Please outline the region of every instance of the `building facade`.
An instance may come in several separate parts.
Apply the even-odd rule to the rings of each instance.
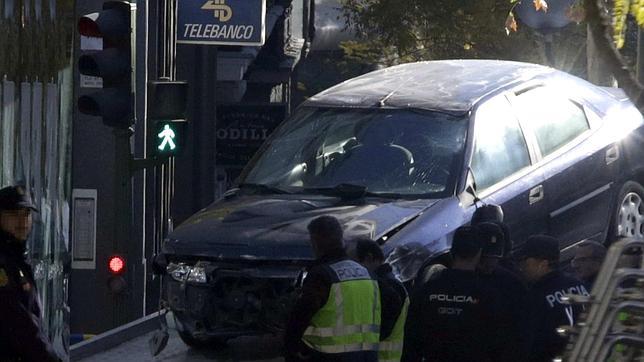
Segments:
[[[74,0],[0,0],[0,105],[0,186],[21,184],[27,187],[39,211],[34,217],[34,229],[28,241],[29,259],[33,267],[43,308],[44,325],[58,351],[67,354],[69,309],[67,303],[67,274],[69,255],[71,152],[71,133],[73,98],[73,58]]]

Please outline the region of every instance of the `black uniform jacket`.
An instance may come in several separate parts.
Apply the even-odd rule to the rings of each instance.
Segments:
[[[291,311],[285,332],[284,341],[285,357],[287,362],[304,360],[299,358],[297,354],[307,356],[306,361],[311,362],[377,362],[377,352],[357,352],[337,354],[323,354],[312,350],[302,342],[302,337],[311,320],[316,313],[327,303],[333,279],[326,266],[344,260],[350,260],[343,249],[337,249],[318,259],[308,268],[306,277],[299,295]]]
[[[527,288],[519,276],[501,266],[497,266],[492,273],[488,274],[480,272],[479,276],[483,282],[487,283],[492,289],[496,290],[496,297],[497,304],[496,308],[499,312],[497,324],[500,329],[497,333],[503,339],[504,343],[500,344],[495,344],[498,350],[493,353],[497,356],[497,361],[505,361],[514,362],[524,357],[528,352],[531,334],[526,329],[522,322],[525,318],[527,305]]]
[[[496,333],[500,330],[497,327],[496,292],[473,271],[445,269],[435,273],[427,283],[413,290],[406,324],[403,361],[434,361],[447,362],[496,361],[493,351],[497,350],[494,343],[499,343]]]
[[[6,237],[0,237],[0,361],[28,361],[39,362],[60,361],[42,328],[41,321],[41,308],[31,267],[25,261],[22,248],[10,246],[6,241]]]
[[[576,323],[582,310],[581,306],[563,304],[561,299],[566,294],[573,294],[588,295],[588,292],[580,281],[570,276],[565,275],[558,271],[553,271],[542,278],[531,286],[528,296],[528,307],[526,329],[533,332],[531,346],[528,361],[550,361],[564,351],[567,341],[555,331],[559,326],[570,326]]]
[[[378,282],[381,298],[381,317],[380,340],[383,340],[390,336],[397,321],[402,311],[407,295],[404,285],[393,275],[391,266],[388,264],[384,264],[375,270],[375,276]]]

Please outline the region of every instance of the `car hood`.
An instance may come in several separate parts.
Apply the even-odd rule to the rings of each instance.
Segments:
[[[229,200],[218,201],[189,218],[169,235],[164,245],[164,253],[177,256],[204,257],[209,259],[274,260],[294,261],[313,259],[312,251],[310,247],[307,226],[312,219],[322,215],[336,216],[343,226],[346,240],[362,236],[378,239],[412,220],[430,206],[437,200],[395,200],[370,198],[348,201],[336,197],[292,195],[277,195],[269,197],[265,196],[237,196]]]

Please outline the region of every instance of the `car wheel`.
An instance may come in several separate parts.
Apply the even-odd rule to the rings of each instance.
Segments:
[[[197,339],[192,336],[189,332],[181,331],[177,331],[181,339],[184,343],[192,348],[197,349],[206,349],[221,350],[227,347],[226,339],[213,338],[203,339]]]
[[[609,236],[613,240],[623,237],[644,238],[644,188],[639,183],[631,181],[626,181],[622,187],[618,196],[611,229]]]

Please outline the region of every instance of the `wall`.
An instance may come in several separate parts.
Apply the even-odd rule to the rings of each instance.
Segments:
[[[0,0],[0,100],[0,186],[22,184],[27,187],[39,211],[34,218],[34,229],[28,241],[29,252],[28,257],[33,267],[43,308],[44,326],[52,339],[57,350],[66,354],[67,349],[69,309],[67,305],[67,278],[65,270],[69,247],[71,151],[72,91],[74,0]]]

